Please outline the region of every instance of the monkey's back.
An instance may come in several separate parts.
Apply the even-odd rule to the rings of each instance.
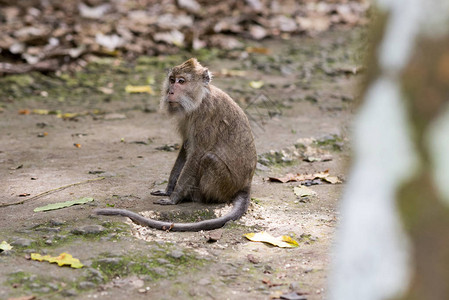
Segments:
[[[248,119],[245,113],[234,101],[231,97],[217,87],[210,85],[210,92],[208,96],[203,99],[201,104],[196,111],[185,120],[188,124],[189,132],[185,132],[185,137],[188,141],[187,155],[193,153],[202,154],[198,152],[212,153],[222,161],[226,168],[222,173],[229,173],[230,177],[230,183],[226,185],[226,194],[233,194],[241,190],[245,190],[249,191],[252,179],[257,163],[257,157],[254,139]],[[220,178],[224,180],[229,178]],[[219,200],[222,202],[226,199]]]

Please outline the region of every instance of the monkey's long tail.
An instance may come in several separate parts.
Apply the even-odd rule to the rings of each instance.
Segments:
[[[98,209],[94,211],[95,214],[112,216],[117,215],[128,217],[134,222],[140,225],[162,230],[179,231],[192,231],[211,230],[223,227],[229,221],[238,219],[246,212],[249,205],[250,199],[249,193],[245,191],[240,191],[234,198],[232,210],[227,214],[218,218],[192,223],[173,223],[149,219],[128,210],[120,209]]]

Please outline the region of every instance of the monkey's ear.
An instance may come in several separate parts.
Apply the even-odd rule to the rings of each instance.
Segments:
[[[202,76],[203,78],[204,83],[206,84],[210,83],[210,82],[212,79],[212,75],[208,69],[205,69],[203,72]]]

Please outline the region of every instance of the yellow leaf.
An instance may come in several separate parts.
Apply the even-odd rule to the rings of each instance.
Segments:
[[[3,251],[8,251],[12,249],[14,247],[12,246],[8,243],[6,241],[2,241],[0,244],[0,252]]]
[[[293,247],[297,247],[299,246],[298,242],[292,239],[291,237],[284,235],[283,237],[282,235],[282,240],[287,243],[291,244]]]
[[[221,75],[226,76],[230,76],[230,77],[234,76],[238,77],[242,77],[246,76],[246,71],[240,70],[234,70],[222,69],[220,73]]]
[[[43,115],[47,115],[49,114],[49,110],[43,109],[34,109],[33,112],[33,114]]]
[[[152,95],[155,93],[149,85],[140,86],[136,86],[128,85],[125,87],[125,91],[128,93],[147,93]]]
[[[81,114],[77,113],[58,113],[57,117],[60,118],[65,119],[63,120],[73,119],[79,116]]]
[[[262,81],[252,81],[249,83],[250,87],[251,87],[255,89],[260,89],[264,84],[264,82]]]
[[[32,260],[41,261],[47,261],[51,263],[56,263],[60,266],[68,265],[73,268],[82,268],[83,264],[78,260],[80,259],[72,258],[74,257],[70,254],[64,252],[60,254],[60,255],[56,257],[52,257],[48,255],[43,256],[37,253],[31,253],[31,258]]]
[[[294,190],[295,195],[302,197],[311,196],[313,196],[317,194],[316,192],[309,188],[304,186],[296,186],[295,185]]]
[[[298,243],[289,237],[287,236],[274,237],[268,233],[263,231],[263,232],[256,233],[252,233],[244,234],[243,236],[252,241],[257,242],[263,242],[279,247],[283,248],[298,247]]]

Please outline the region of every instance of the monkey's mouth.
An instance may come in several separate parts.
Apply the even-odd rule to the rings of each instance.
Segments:
[[[175,108],[179,107],[179,102],[169,101],[168,103],[171,108]]]

